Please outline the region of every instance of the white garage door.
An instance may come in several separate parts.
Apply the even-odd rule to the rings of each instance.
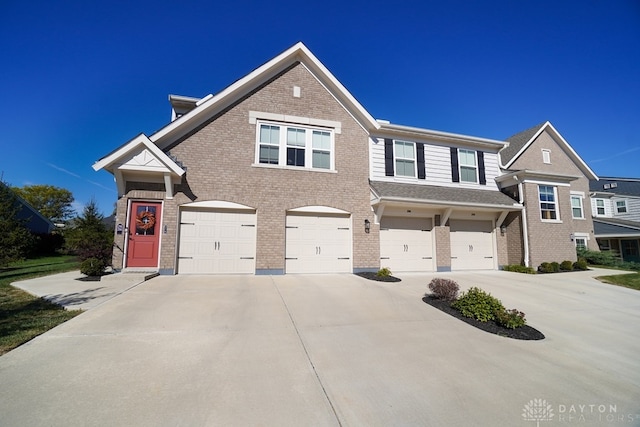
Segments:
[[[380,228],[380,241],[381,267],[387,267],[393,272],[434,271],[433,260],[432,221],[427,218],[382,217]]]
[[[256,215],[253,211],[205,210],[182,210],[180,221],[180,231],[178,255],[178,274],[251,274],[255,273],[256,235]]]
[[[494,269],[493,228],[492,221],[450,220],[451,262],[451,266],[452,270],[463,270]]]
[[[349,215],[328,215],[324,216],[319,214],[288,214],[286,220],[286,273],[351,273],[351,257],[352,239],[351,220]]]

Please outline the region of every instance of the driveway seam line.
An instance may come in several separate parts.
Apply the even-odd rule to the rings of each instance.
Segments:
[[[271,280],[279,295],[283,303],[301,344],[306,356],[309,363],[326,399],[330,406],[336,420],[339,426],[342,427],[342,424],[335,408],[316,369],[315,365],[311,359],[310,355],[306,346],[300,334],[300,332],[294,319],[285,300],[280,291],[278,286],[275,281],[271,276]]]

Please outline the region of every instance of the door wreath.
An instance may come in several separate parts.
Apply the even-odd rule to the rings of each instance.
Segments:
[[[156,221],[154,212],[144,211],[139,213],[136,217],[136,227],[146,231],[153,228]]]

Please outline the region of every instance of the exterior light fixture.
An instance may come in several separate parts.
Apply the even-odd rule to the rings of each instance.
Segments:
[[[506,233],[506,229],[507,229],[506,225],[501,225],[500,228],[500,232],[501,236],[504,236]]]
[[[364,229],[366,234],[370,233],[370,229],[371,225],[369,220],[367,219],[365,219],[364,222]]]

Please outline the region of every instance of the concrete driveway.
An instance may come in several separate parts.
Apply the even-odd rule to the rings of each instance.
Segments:
[[[250,426],[467,426],[640,425],[640,292],[602,284],[591,278],[606,271],[534,276],[503,272],[487,272],[404,275],[400,283],[378,283],[350,275],[250,277],[161,276],[143,283],[86,312],[0,358],[0,426],[60,426]],[[541,341],[516,341],[482,332],[423,303],[421,299],[433,276],[454,278],[462,287],[479,286],[501,299],[506,306],[524,311],[530,324],[548,337]],[[534,406],[548,411],[533,413]]]

